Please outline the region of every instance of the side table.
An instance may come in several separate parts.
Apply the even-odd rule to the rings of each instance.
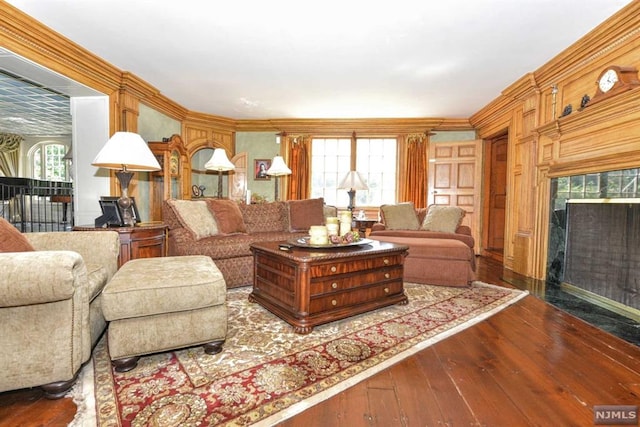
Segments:
[[[140,223],[133,227],[116,227],[102,228],[89,225],[81,226],[74,226],[72,231],[84,231],[111,230],[119,233],[120,243],[120,252],[118,262],[118,267],[120,267],[128,261],[133,259],[155,257],[163,257],[167,255],[168,245],[168,229],[167,225],[161,222],[150,222],[146,223]]]
[[[354,220],[355,227],[358,231],[362,233],[362,235],[366,237],[367,235],[367,230],[371,228],[373,224],[374,224],[379,221],[376,219],[364,218],[366,219],[358,219],[357,216]]]

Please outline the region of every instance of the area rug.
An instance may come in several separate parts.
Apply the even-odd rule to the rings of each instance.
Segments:
[[[409,299],[408,305],[396,305],[316,327],[309,335],[294,334],[290,326],[257,304],[248,302],[249,287],[228,291],[228,332],[224,350],[217,355],[207,355],[198,347],[143,357],[135,369],[127,373],[116,373],[111,367],[105,338],[101,340],[95,350],[92,361],[82,372],[83,379],[72,394],[80,409],[73,425],[124,426],[213,426],[272,425],[291,417],[413,354],[490,316],[525,296],[526,292],[475,282],[470,288],[452,288],[405,283],[405,291]]]

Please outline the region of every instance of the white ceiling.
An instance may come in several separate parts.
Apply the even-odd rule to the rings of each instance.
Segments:
[[[428,117],[467,118],[496,98],[501,91],[527,73],[537,69],[627,4],[629,0],[451,0],[438,2],[422,0],[377,1],[333,0],[312,3],[298,0],[239,0],[222,2],[202,0],[7,0],[12,4],[122,70],[132,72],[187,109],[237,119],[296,118],[367,118]]]

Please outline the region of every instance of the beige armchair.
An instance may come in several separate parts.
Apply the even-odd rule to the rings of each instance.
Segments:
[[[52,398],[62,397],[73,384],[81,365],[89,359],[93,347],[106,327],[101,307],[101,291],[117,270],[117,260],[119,252],[119,238],[117,232],[104,230],[92,232],[52,232],[23,234],[36,251],[0,253],[0,361],[3,371],[0,377],[0,392],[10,390],[36,386],[42,386],[46,396]]]

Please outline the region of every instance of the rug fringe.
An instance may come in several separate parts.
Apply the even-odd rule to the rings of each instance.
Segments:
[[[96,427],[97,425],[93,373],[93,358],[91,358],[81,369],[76,382],[72,388],[64,397],[70,397],[77,406],[77,410],[73,420],[68,425],[68,427]]]

